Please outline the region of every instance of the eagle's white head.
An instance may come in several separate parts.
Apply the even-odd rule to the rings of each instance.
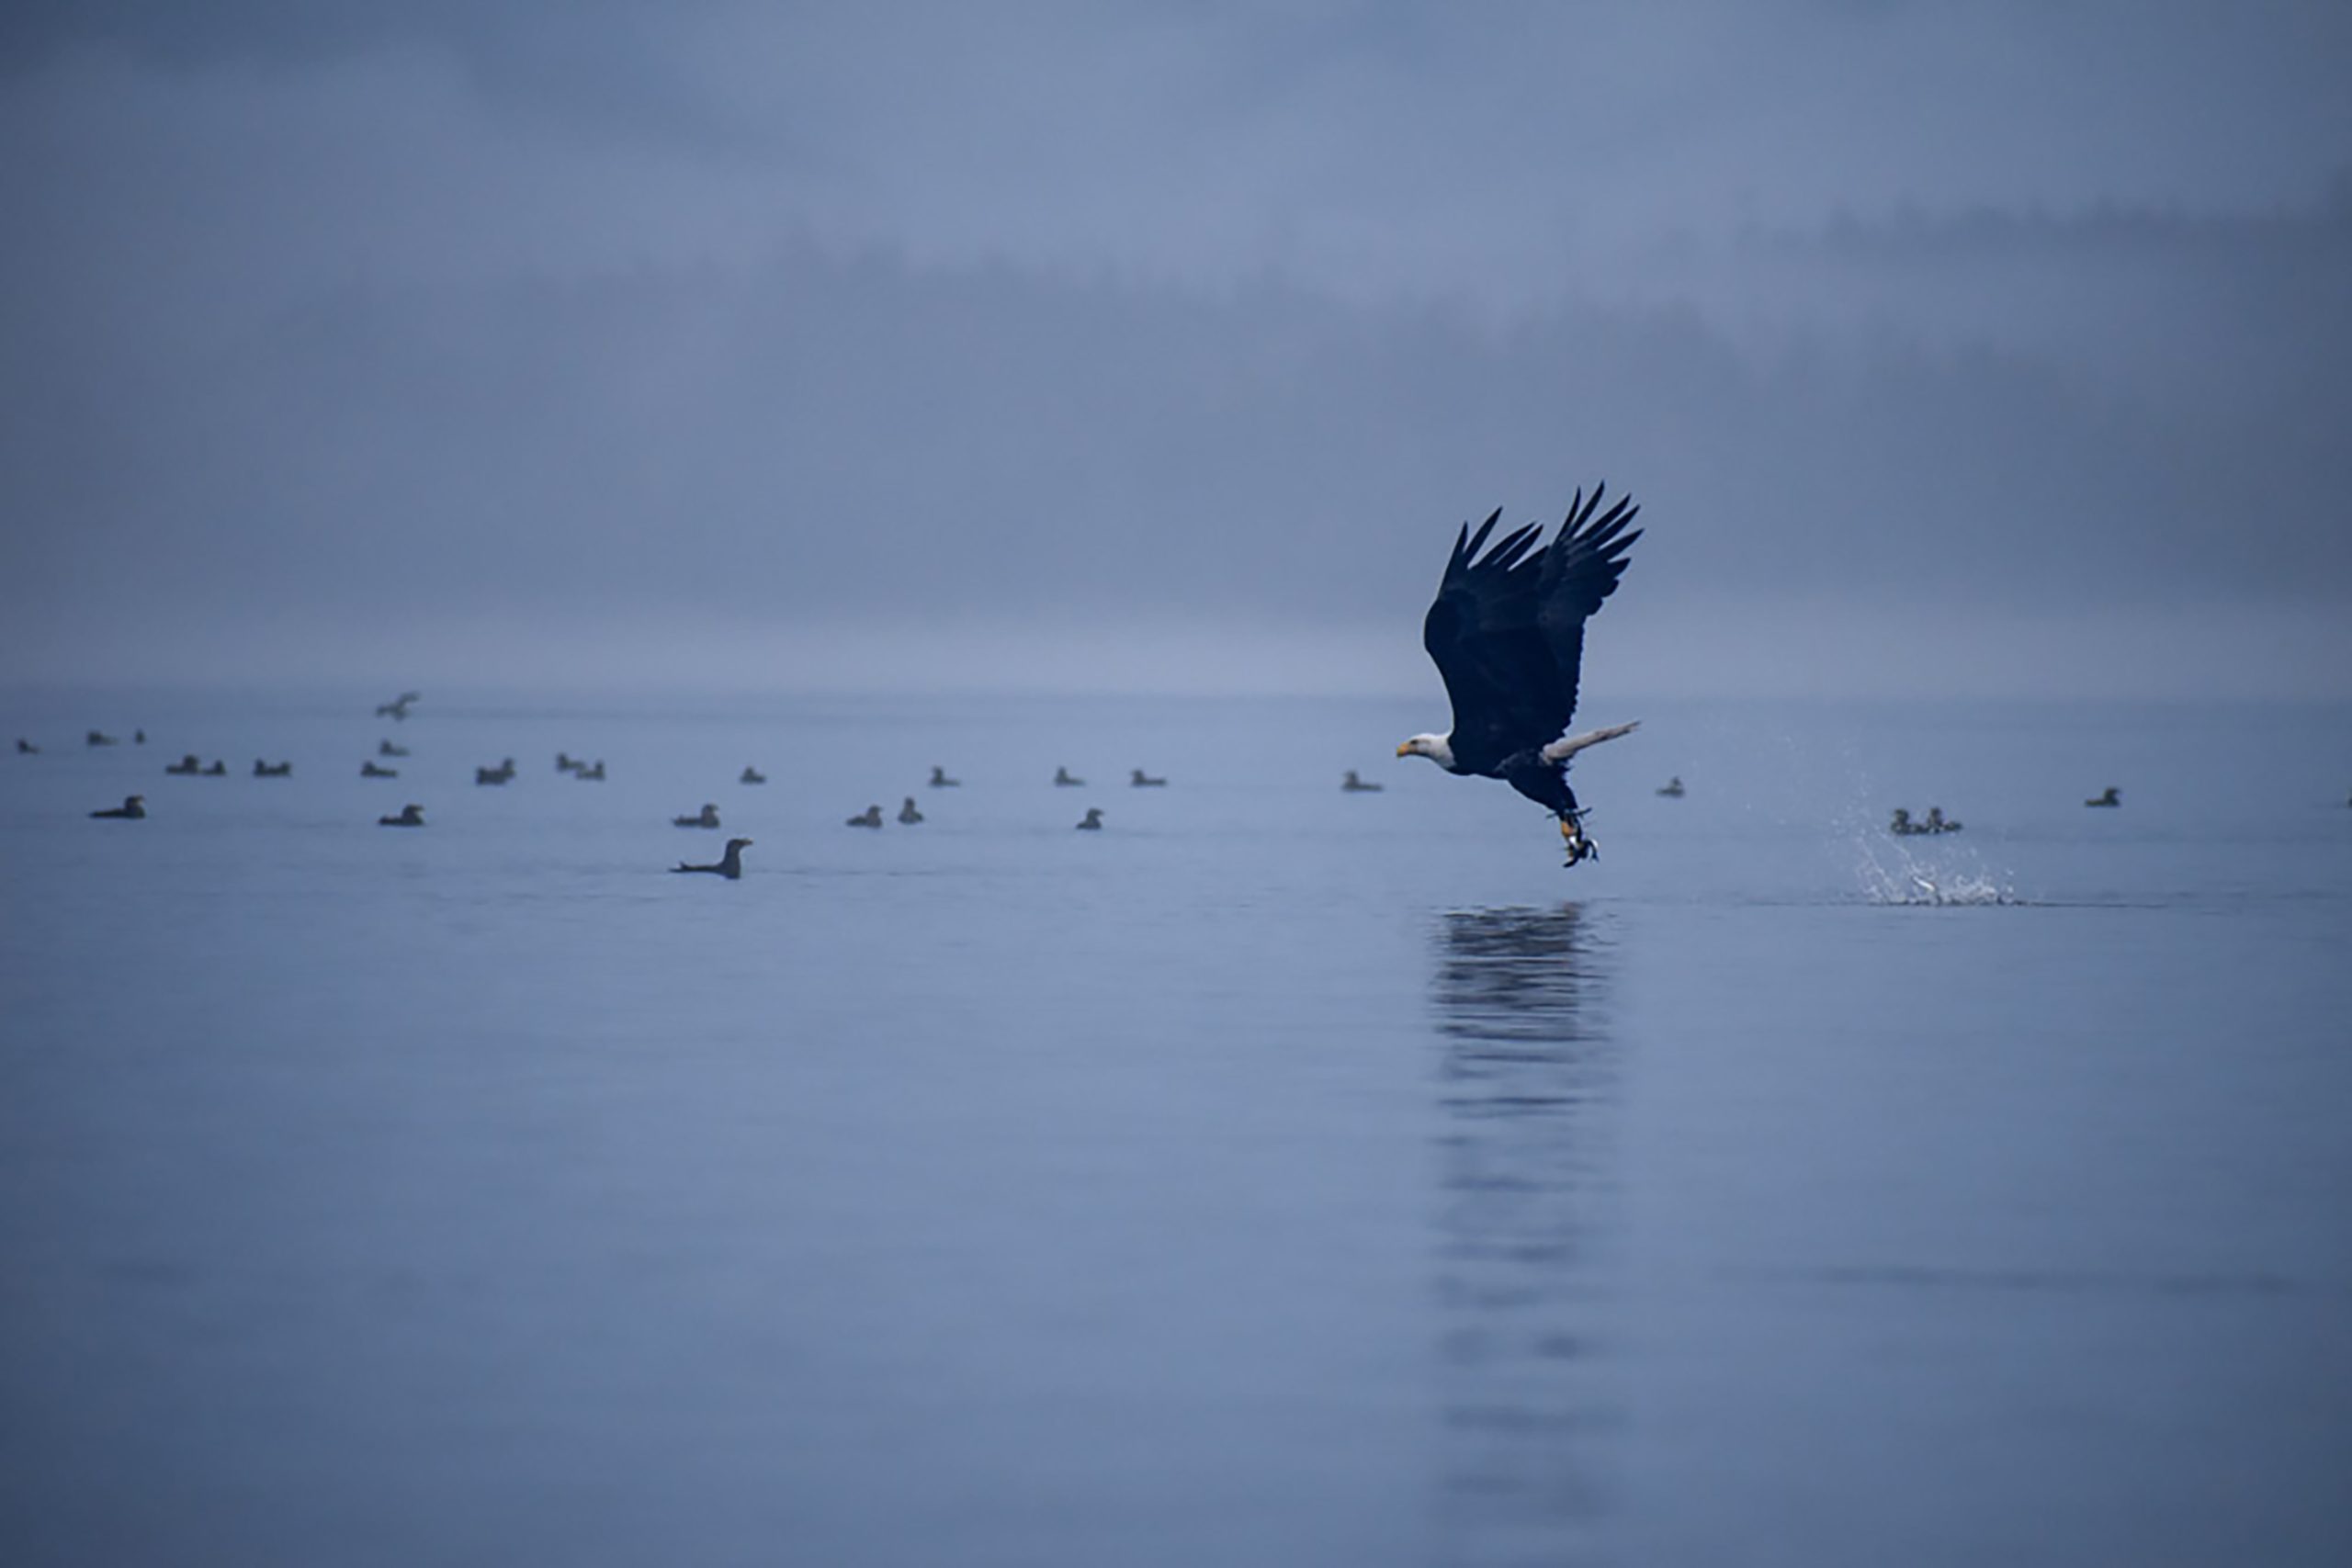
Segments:
[[[1451,772],[1454,767],[1454,759],[1449,738],[1430,733],[1421,733],[1409,738],[1398,745],[1396,752],[1398,757],[1416,755],[1426,757]]]

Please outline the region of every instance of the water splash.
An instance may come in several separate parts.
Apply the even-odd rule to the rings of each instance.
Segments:
[[[1989,868],[1979,851],[1950,835],[1923,835],[1906,840],[1888,833],[1883,812],[1858,798],[1844,815],[1844,824],[1855,854],[1856,875],[1865,902],[1877,905],[1928,907],[2003,906],[2022,904],[2008,873]]]
[[[1876,828],[1857,839],[1857,872],[1865,901],[1879,905],[1937,906],[2014,905],[2021,903],[2007,873],[1993,871],[1974,849],[1942,842],[1929,851],[1917,852]]]

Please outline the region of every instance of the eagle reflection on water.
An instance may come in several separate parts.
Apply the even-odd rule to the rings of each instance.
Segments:
[[[1444,1421],[1439,1513],[1449,1543],[1465,1562],[1530,1553],[1544,1561],[1572,1560],[1601,1506],[1592,1457],[1607,1441],[1615,1416],[1596,1373],[1593,1322],[1601,1292],[1594,1273],[1593,1241],[1613,1191],[1608,1135],[1619,1070],[1602,1021],[1610,945],[1593,917],[1571,904],[1551,910],[1515,908],[1448,912],[1437,934],[1432,1001],[1440,1041],[1437,1264]]]

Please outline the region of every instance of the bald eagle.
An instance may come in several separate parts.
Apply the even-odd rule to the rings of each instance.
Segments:
[[[1598,852],[1582,830],[1583,811],[1566,783],[1567,763],[1577,751],[1636,728],[1633,722],[1571,736],[1566,730],[1576,706],[1585,622],[1616,588],[1640,529],[1627,531],[1639,508],[1623,497],[1599,516],[1604,487],[1597,486],[1589,501],[1579,489],[1559,530],[1547,547],[1539,545],[1542,525],[1528,525],[1507,534],[1480,554],[1501,514],[1499,508],[1475,531],[1464,525],[1424,624],[1424,646],[1442,675],[1454,713],[1450,735],[1417,734],[1397,746],[1397,756],[1427,756],[1450,773],[1500,778],[1557,816],[1570,867]]]

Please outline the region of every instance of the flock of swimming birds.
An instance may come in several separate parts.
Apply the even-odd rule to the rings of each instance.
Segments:
[[[1899,837],[1959,832],[1964,825],[1933,806],[1917,818],[1905,807],[1895,807],[1888,830]],[[732,880],[741,877],[741,852],[754,845],[750,838],[731,838],[718,861],[707,863],[679,863],[673,873],[715,874]],[[410,756],[409,749],[386,738],[359,769],[363,778],[395,778],[401,775],[388,762]],[[597,783],[607,777],[604,760],[589,761],[557,752],[556,771],[580,780]],[[164,767],[167,776],[225,777],[230,773],[223,760],[205,764],[193,753]],[[716,831],[723,827],[718,805],[705,801],[696,812],[673,816],[673,827]],[[145,795],[134,794],[114,807],[93,810],[88,816],[101,819],[141,819],[148,816]],[[518,775],[515,760],[506,756],[498,764],[475,768],[476,786],[503,786]],[[393,828],[426,827],[423,805],[412,803],[377,819],[379,826]],[[877,803],[845,819],[845,827],[879,830],[886,825],[883,807]],[[291,777],[293,762],[255,758],[250,776],[257,778]],[[1347,769],[1339,786],[1344,794],[1379,793],[1384,786]],[[421,694],[407,691],[394,703],[379,705],[377,715],[404,719]],[[902,826],[918,826],[927,819],[912,795],[904,796],[895,819]],[[1130,788],[1166,788],[1169,780],[1137,768],[1130,770]],[[2092,808],[2120,807],[2120,788],[2111,785],[2082,804]],[[1075,826],[1078,830],[1101,831],[1105,818],[1102,807],[1089,807]],[[932,789],[957,788],[963,783],[934,764],[925,786]],[[1660,797],[1681,800],[1689,792],[1679,774],[1654,792]],[[1084,787],[1087,781],[1058,766],[1051,782],[1055,787]],[[756,766],[747,765],[737,778],[740,784],[761,785],[768,781]],[[114,746],[119,739],[93,729],[85,737],[87,747]],[[18,754],[38,755],[42,749],[21,737],[16,741]],[[134,733],[134,744],[145,744],[144,729]],[[1583,858],[1594,854],[1588,840]]]
[[[680,863],[673,872],[713,874],[734,881],[741,876],[741,852],[754,844],[750,838],[729,838],[718,861],[708,863]],[[363,778],[398,778],[400,770],[390,763],[412,755],[408,748],[386,738],[358,771]],[[193,753],[164,767],[167,776],[228,777],[226,761],[217,759],[207,766]],[[556,771],[580,780],[597,783],[607,778],[605,761],[589,761],[558,751]],[[90,811],[92,819],[142,820],[149,815],[144,794],[132,794],[118,807]],[[719,830],[722,822],[718,803],[705,802],[696,812],[673,817],[673,827]],[[475,768],[476,786],[503,786],[518,775],[515,759],[507,756],[496,765]],[[379,826],[392,828],[426,827],[424,806],[413,803],[377,819]],[[422,694],[412,690],[376,708],[376,716],[405,720]],[[876,803],[844,821],[848,828],[879,829],[884,826],[883,807]],[[292,761],[255,759],[251,776],[257,778],[291,777]],[[895,818],[901,826],[916,826],[927,820],[912,795],[906,795]],[[1129,787],[1163,789],[1170,781],[1137,768],[1130,770]],[[1080,830],[1101,831],[1105,824],[1103,808],[1090,806],[1074,827]],[[957,788],[963,782],[934,764],[926,785],[933,789]],[[1377,792],[1381,785],[1363,782],[1351,769],[1340,787],[1347,792]],[[120,739],[94,728],[85,734],[85,745],[92,748],[118,746]],[[1057,787],[1085,787],[1086,780],[1057,766],[1052,784]],[[740,784],[764,785],[768,779],[756,766],[747,765],[737,778]],[[18,755],[40,755],[41,747],[20,736],[15,744]],[[133,745],[146,744],[145,731],[134,731]]]

